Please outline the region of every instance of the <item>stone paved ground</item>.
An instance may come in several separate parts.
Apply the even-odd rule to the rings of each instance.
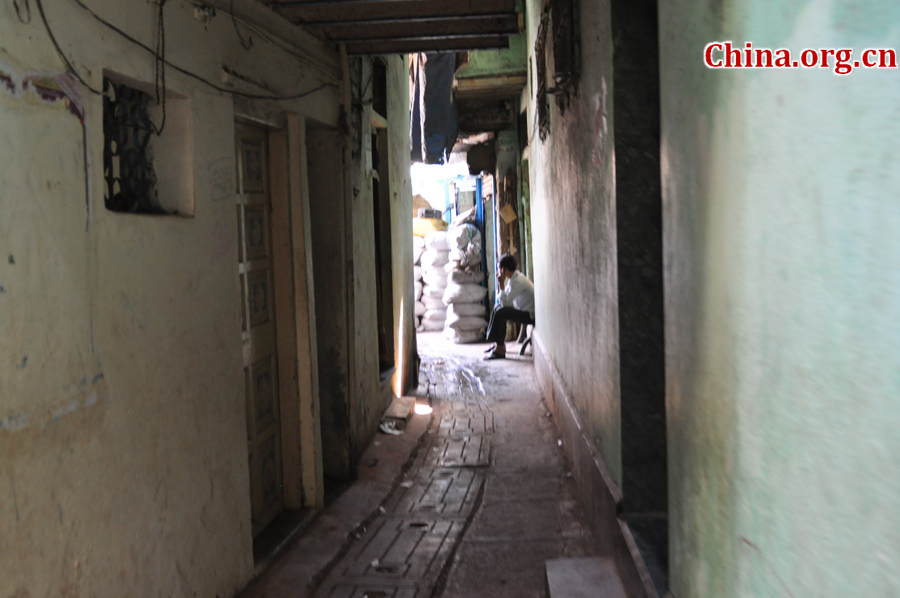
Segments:
[[[494,425],[489,466],[484,470],[485,482],[480,508],[473,515],[470,526],[461,540],[441,594],[445,598],[482,597],[545,597],[544,561],[556,558],[594,555],[593,544],[581,504],[576,498],[576,489],[547,408],[538,393],[531,358],[519,358],[511,343],[508,352],[512,360],[484,362],[470,347],[452,347],[454,364],[468,371],[481,382]],[[436,343],[436,349],[442,349],[448,345]],[[431,343],[426,343],[426,350],[432,349]]]
[[[422,435],[405,472],[399,472],[397,451],[412,449],[414,437],[401,441],[381,436],[374,452],[392,450],[381,465],[396,470],[379,474],[382,481],[361,492],[355,487],[325,512],[302,539],[247,592],[245,596],[330,598],[545,597],[544,562],[549,559],[593,555],[593,542],[562,450],[558,445],[554,425],[536,387],[530,357],[518,358],[510,344],[510,360],[485,362],[480,359],[484,345],[455,346],[433,333],[418,338],[423,367],[420,379],[435,408],[432,419],[407,431]],[[367,453],[363,460],[379,461]]]

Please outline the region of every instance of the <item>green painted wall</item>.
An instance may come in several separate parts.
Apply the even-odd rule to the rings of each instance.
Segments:
[[[521,74],[527,70],[525,36],[520,34],[509,37],[509,48],[501,50],[474,51],[469,53],[469,62],[458,70],[456,74],[457,79],[471,78],[500,75]]]
[[[860,70],[841,78],[827,69],[710,71],[701,64],[704,45],[712,40],[752,41],[756,47],[788,47],[795,53],[807,47],[864,48],[897,47],[900,42],[900,4],[885,0],[698,3],[682,0],[660,2],[661,129],[666,274],[667,397],[672,593],[678,598],[896,596],[900,585],[900,482],[896,474],[900,460],[900,378],[897,345],[900,334],[900,111],[898,70]]]

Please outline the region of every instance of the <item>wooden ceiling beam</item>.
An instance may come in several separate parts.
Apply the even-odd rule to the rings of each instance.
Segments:
[[[511,75],[499,75],[491,77],[468,78],[456,79],[456,87],[454,95],[458,101],[508,99],[518,97],[527,82],[527,73]]]
[[[397,54],[423,52],[453,52],[508,48],[508,37],[503,35],[494,36],[464,36],[425,38],[379,39],[356,41],[345,44],[348,54],[359,55]]]
[[[336,0],[329,2],[316,1],[308,2],[288,2],[274,3],[269,6],[294,23],[301,25],[320,23],[351,22],[385,20],[425,19],[443,17],[452,17],[459,18],[468,16],[505,14],[515,15],[515,0]]]
[[[431,38],[461,36],[480,36],[518,33],[518,18],[514,15],[483,15],[485,16],[444,17],[425,19],[410,19],[406,20],[392,19],[372,21],[334,22],[304,25],[305,28],[335,42],[348,42],[361,40],[426,37]]]

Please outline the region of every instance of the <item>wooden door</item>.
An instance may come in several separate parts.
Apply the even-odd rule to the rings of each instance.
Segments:
[[[245,379],[249,463],[250,467],[252,532],[255,538],[283,509],[280,409],[278,395],[271,232],[271,210],[267,134],[265,129],[236,124],[237,210],[240,244],[238,269],[241,283],[243,360]]]

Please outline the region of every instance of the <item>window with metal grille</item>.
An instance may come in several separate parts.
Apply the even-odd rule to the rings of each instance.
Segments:
[[[104,153],[105,205],[110,210],[120,212],[159,214],[167,213],[159,204],[156,185],[156,174],[154,170],[151,141],[155,133],[148,110],[150,95],[104,77],[103,117],[104,141]]]
[[[568,108],[577,90],[577,84],[580,71],[580,54],[579,29],[576,25],[575,14],[577,7],[577,0],[550,0],[550,18],[552,26],[554,72],[553,77],[553,87],[548,91],[556,97],[556,103],[562,114]]]
[[[161,105],[151,98],[153,86],[119,75],[104,78],[103,108],[105,207],[111,211],[128,213],[188,216],[193,215],[194,195],[192,116],[189,99],[166,89],[160,89],[165,98]],[[212,186],[210,199],[217,201],[229,196],[234,191],[220,174],[233,171],[224,158],[217,163],[216,171],[210,170]],[[166,124],[159,130],[155,123]]]
[[[536,37],[534,54],[536,87],[535,101],[536,105],[536,116],[540,140],[545,141],[549,132],[549,115],[547,95],[547,67],[546,44],[548,17],[548,12],[545,8],[543,13]]]

